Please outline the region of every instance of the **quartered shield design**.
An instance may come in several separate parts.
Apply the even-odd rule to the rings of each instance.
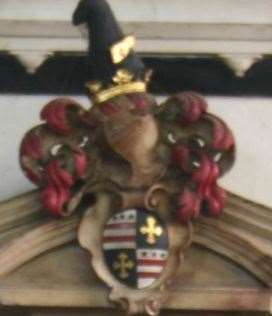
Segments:
[[[165,266],[168,256],[168,236],[166,227],[156,213],[150,212],[143,209],[130,209],[115,214],[106,224],[103,234],[103,250],[106,263],[113,275],[122,283],[130,287],[141,289],[145,288],[153,284],[155,280],[159,278]]]

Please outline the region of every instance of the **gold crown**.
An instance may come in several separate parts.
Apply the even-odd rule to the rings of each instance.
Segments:
[[[92,99],[95,104],[99,104],[119,95],[131,93],[135,93],[146,92],[146,86],[150,79],[152,72],[148,71],[146,72],[145,77],[143,81],[139,80],[134,80],[134,75],[126,69],[119,69],[113,77],[112,80],[112,85],[107,88],[103,87],[103,83],[99,81],[92,81],[87,83],[86,86],[91,93]],[[113,44],[110,48],[110,53],[113,64],[118,64],[124,61],[133,50],[135,47],[135,38],[133,35],[129,35],[118,42]]]
[[[114,97],[124,94],[139,92],[146,92],[146,82],[142,81],[133,81],[133,74],[128,71],[129,70],[123,69],[119,69],[115,75],[112,79],[113,85],[108,88],[104,89],[101,82],[97,81],[92,81],[87,83],[86,86],[92,95],[92,99],[95,104],[99,104],[104,102]]]

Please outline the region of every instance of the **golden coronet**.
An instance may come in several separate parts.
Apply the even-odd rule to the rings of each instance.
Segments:
[[[104,102],[112,98],[123,94],[134,93],[146,92],[146,83],[142,81],[137,81],[133,82],[130,82],[113,86],[103,90],[99,91],[98,92],[94,94],[88,84],[86,85],[87,87],[90,91],[92,95],[92,99],[95,104],[99,104]]]

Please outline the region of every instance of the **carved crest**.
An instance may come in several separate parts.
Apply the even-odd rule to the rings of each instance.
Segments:
[[[160,276],[166,264],[168,253],[168,235],[164,224],[155,213],[151,213],[143,210],[135,209],[129,209],[114,215],[106,224],[103,234],[103,247],[104,257],[108,267],[114,276],[122,283],[130,287],[135,288],[142,289],[152,285]]]
[[[81,0],[75,12],[74,24],[87,23],[93,33],[90,37],[92,50],[89,57],[95,82],[88,86],[94,106],[87,110],[71,99],[57,99],[46,105],[41,114],[44,123],[28,132],[22,142],[20,153],[20,163],[28,178],[41,188],[41,199],[44,209],[56,217],[65,217],[75,213],[83,214],[79,227],[78,239],[82,247],[89,251],[93,268],[99,277],[112,289],[110,299],[119,303],[131,313],[146,312],[151,315],[158,314],[161,306],[168,300],[169,285],[175,276],[182,261],[184,252],[192,241],[192,221],[202,215],[218,216],[224,208],[225,191],[218,186],[217,181],[233,164],[235,148],[232,133],[223,121],[207,112],[207,104],[200,95],[190,92],[180,93],[167,99],[164,103],[158,104],[156,99],[147,93],[146,70],[142,61],[131,48],[135,42],[131,37],[125,38],[106,0]],[[116,55],[112,62],[111,53]]]
[[[88,110],[69,98],[60,98],[52,101],[44,107],[41,114],[42,124],[30,130],[23,138],[20,150],[20,163],[27,177],[38,186],[39,191],[0,205],[1,220],[0,231],[1,246],[0,257],[0,276],[4,276],[32,258],[77,239],[97,276],[107,285],[108,289],[104,287],[103,306],[111,301],[117,303],[130,314],[145,313],[156,316],[162,307],[221,309],[242,309],[271,310],[271,293],[240,289],[234,293],[230,290],[220,289],[216,294],[214,289],[187,291],[182,287],[177,289],[184,281],[183,263],[186,258],[186,252],[192,242],[234,261],[257,278],[268,287],[272,287],[271,211],[233,196],[220,217],[225,205],[226,193],[218,184],[217,180],[230,169],[234,161],[235,149],[234,137],[225,122],[208,112],[208,105],[202,96],[193,92],[182,92],[169,97],[161,103],[147,92],[148,71],[133,49],[135,43],[134,38],[123,34],[106,0],[81,0],[73,16],[74,24],[86,23],[90,29],[90,50],[88,60],[94,81],[86,84],[93,104]],[[213,268],[222,263],[222,258],[210,256],[215,262],[207,261]],[[202,251],[192,263],[202,269]],[[21,294],[12,289],[16,304],[22,304]],[[1,301],[10,303],[9,295],[1,293]],[[85,306],[90,304],[88,293],[80,303]],[[86,293],[86,278],[83,292],[76,292],[76,305],[81,293]],[[55,220],[41,215],[46,210]],[[192,267],[193,281],[199,276]],[[41,304],[47,295],[38,295]],[[52,293],[46,288],[46,292],[52,298],[56,292]],[[37,210],[41,211],[39,219],[34,215]],[[76,281],[79,273],[72,268]],[[17,236],[6,244],[6,239]],[[232,271],[226,277],[234,278]],[[221,276],[222,268],[216,272]]]
[[[78,236],[81,246],[90,252],[92,265],[99,277],[105,281],[112,289],[110,299],[119,303],[130,313],[146,312],[151,315],[158,314],[162,305],[168,298],[167,288],[174,276],[183,258],[182,254],[184,249],[189,246],[191,235],[190,225],[186,226],[178,225],[171,221],[165,221],[158,215],[164,213],[167,202],[159,203],[157,211],[140,208],[131,208],[121,211],[114,212],[112,205],[114,204],[112,198],[107,194],[100,194],[95,206],[87,212],[81,223]]]

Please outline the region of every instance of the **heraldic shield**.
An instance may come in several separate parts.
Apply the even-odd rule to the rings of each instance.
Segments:
[[[160,276],[166,264],[168,253],[168,236],[166,227],[162,220],[154,213],[150,213],[143,209],[139,209],[135,208],[126,210],[115,214],[106,224],[103,234],[103,250],[106,263],[113,275],[122,283],[130,287],[141,289],[148,287],[154,283]]]
[[[111,289],[110,300],[119,304],[131,314],[146,312],[151,315],[156,315],[162,306],[168,299],[170,285],[174,279],[183,259],[183,253],[191,243],[191,225],[181,225],[170,216],[171,202],[166,191],[160,186],[155,185],[147,192],[139,195],[141,203],[131,203],[127,191],[123,195],[123,200],[121,204],[117,196],[106,192],[98,194],[95,204],[85,213],[79,227],[78,238],[81,246],[91,253],[91,263],[96,273]]]

